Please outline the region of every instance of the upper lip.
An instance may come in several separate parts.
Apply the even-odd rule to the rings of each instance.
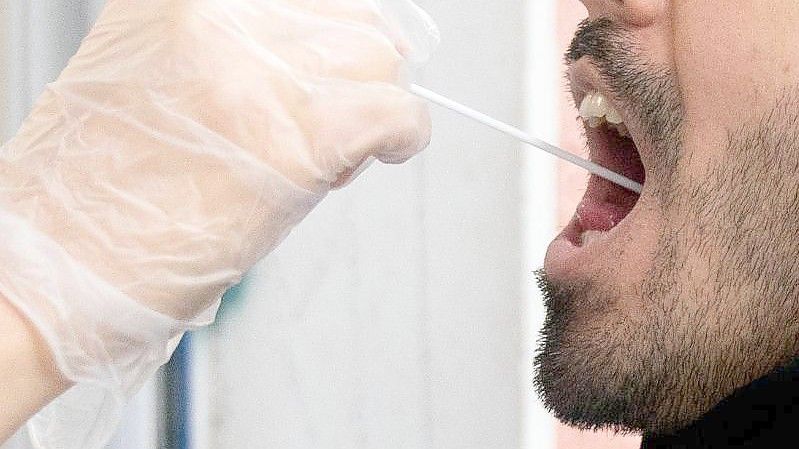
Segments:
[[[586,95],[591,92],[597,92],[602,93],[625,118],[625,109],[618,106],[623,106],[622,102],[612,91],[599,72],[586,56],[572,63],[568,69],[567,75],[575,102],[578,107]]]
[[[631,114],[627,99],[621,98],[615,94],[605,81],[597,68],[590,62],[590,58],[584,57],[569,65],[567,75],[573,97],[578,108],[584,98],[591,92],[600,92],[620,114],[630,134],[631,138],[635,144],[644,167],[648,170],[646,153],[648,149],[646,145],[646,140],[639,120]]]

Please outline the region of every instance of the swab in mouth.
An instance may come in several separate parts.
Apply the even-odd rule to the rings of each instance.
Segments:
[[[493,118],[418,85],[414,84],[410,88],[410,92],[428,101],[458,113],[489,127],[509,135],[527,144],[544,151],[586,170],[593,174],[638,194],[642,192],[643,185],[595,163],[575,155],[537,138],[531,136],[517,128]]]

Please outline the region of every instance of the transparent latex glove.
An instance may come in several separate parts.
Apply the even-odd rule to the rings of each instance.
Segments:
[[[111,0],[87,39],[58,80],[49,86],[18,134],[3,149],[0,160],[0,292],[25,313],[45,337],[61,370],[76,386],[31,421],[30,431],[40,447],[99,449],[113,430],[121,405],[171,353],[182,332],[212,322],[222,294],[280,241],[332,189],[346,184],[372,159],[400,164],[427,146],[431,126],[425,105],[406,91],[406,61],[428,50],[417,45],[427,32],[434,42],[435,32],[428,18],[407,0],[399,0],[404,17],[394,23],[374,0]],[[418,25],[410,36],[403,32],[416,16]]]

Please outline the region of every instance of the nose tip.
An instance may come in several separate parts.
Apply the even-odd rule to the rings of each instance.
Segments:
[[[586,6],[590,18],[606,17],[635,26],[642,27],[650,25],[655,22],[664,11],[664,0],[579,0]]]

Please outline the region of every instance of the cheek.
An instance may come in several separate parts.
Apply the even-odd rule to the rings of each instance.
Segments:
[[[727,129],[736,128],[739,123],[757,118],[772,106],[781,89],[795,82],[799,52],[799,35],[796,31],[796,25],[799,21],[799,3],[794,0],[733,0],[725,1],[699,0],[675,0],[672,4],[672,27],[674,39],[674,60],[686,110],[687,139],[692,141],[691,132],[696,136],[696,143],[704,142],[707,148],[714,139],[723,138]]]
[[[617,289],[631,301],[622,306],[629,311],[636,310],[641,306],[640,286],[647,281],[656,267],[660,267],[664,264],[662,240],[666,227],[673,219],[670,215],[652,195],[644,195],[633,210],[615,229],[622,235],[627,236],[613,252],[605,254],[603,258],[598,258],[588,271],[596,274],[595,281],[599,284]]]

